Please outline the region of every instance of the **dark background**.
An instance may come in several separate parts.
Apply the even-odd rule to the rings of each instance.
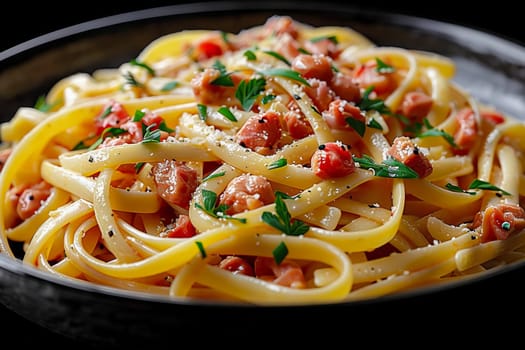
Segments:
[[[2,34],[0,38],[0,51],[20,43],[33,37],[72,25],[98,18],[135,10],[184,3],[190,3],[198,1],[157,0],[134,1],[113,1],[109,0],[71,1],[62,2],[54,1],[38,1],[29,3],[17,0],[9,2],[9,7],[2,10],[2,20],[0,20],[0,29]],[[374,10],[420,16],[424,17],[468,26],[525,43],[525,32],[522,21],[525,16],[510,0],[496,1],[485,1],[462,2],[458,0],[441,0],[437,1],[421,0],[345,0],[300,0],[298,4],[306,2],[324,2],[337,3]]]
[[[21,1],[10,2],[9,10],[5,7],[2,12],[3,18],[0,22],[0,52],[8,48],[40,35],[72,25],[98,18],[141,9],[176,4],[182,2],[161,0],[149,0],[141,2],[130,2],[90,0],[91,1],[69,1],[64,5],[51,1],[42,1],[29,4]],[[377,11],[418,16],[467,26],[503,37],[519,43],[525,43],[525,31],[522,24],[522,15],[509,1],[485,2],[491,6],[484,5],[480,2],[475,2],[471,5],[449,0],[435,1],[421,0],[411,1],[379,0],[371,1],[353,0],[345,1],[331,0],[330,3],[340,3]],[[31,335],[22,337],[22,343],[16,342],[19,347],[48,344],[58,348],[72,345],[79,346],[72,341],[62,338],[27,321],[7,310],[0,303],[0,322],[3,326],[0,332],[5,333],[20,331]],[[448,332],[458,332],[470,329],[478,335],[472,335],[477,338],[484,332],[484,328],[491,332],[505,329],[506,325],[499,324],[497,320],[493,322],[480,320],[481,324],[463,325],[459,319],[457,324],[447,324]],[[197,2],[195,1],[185,1],[184,3]],[[514,277],[518,282],[518,276]],[[480,308],[484,307],[482,302]]]

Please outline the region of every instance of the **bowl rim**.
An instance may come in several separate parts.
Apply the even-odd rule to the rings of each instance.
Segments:
[[[475,47],[467,47],[476,51],[490,50],[500,52],[525,64],[525,47],[514,41],[485,31],[444,21],[397,13],[386,13],[368,9],[359,8],[350,4],[344,5],[327,2],[301,2],[301,8],[297,9],[298,1],[271,1],[262,2],[224,1],[214,1],[169,5],[126,12],[114,15],[98,18],[62,28],[33,38],[0,52],[0,62],[8,69],[10,61],[31,54],[35,51],[65,40],[74,40],[77,36],[110,28],[116,26],[160,18],[167,18],[177,16],[225,13],[235,11],[244,13],[262,11],[285,11],[296,10],[302,13],[310,13],[314,11],[332,12],[337,11],[342,13],[365,18],[395,26],[414,28],[423,28],[427,31],[465,43],[476,43]],[[0,269],[18,276],[29,277],[86,293],[92,293],[148,302],[223,308],[224,307],[259,308],[260,305],[231,302],[184,299],[119,289],[84,281],[63,279],[23,263],[0,252]],[[423,287],[370,299],[294,305],[265,305],[264,308],[303,308],[325,306],[346,306],[387,303],[394,301],[404,300],[417,296],[427,296],[436,292],[445,291],[488,280],[508,272],[525,268],[525,261],[488,271],[482,274],[448,283]]]

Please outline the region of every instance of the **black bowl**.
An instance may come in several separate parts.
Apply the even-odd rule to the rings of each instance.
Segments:
[[[208,333],[214,332],[231,341],[247,336],[252,337],[259,343],[269,339],[271,344],[281,332],[301,331],[303,339],[311,330],[337,336],[334,330],[347,330],[342,336],[370,327],[384,327],[382,331],[390,329],[392,323],[402,324],[395,319],[402,319],[407,332],[409,328],[432,332],[440,318],[457,317],[453,324],[444,325],[450,333],[460,318],[475,330],[478,321],[471,316],[513,308],[522,309],[521,297],[525,291],[520,277],[525,271],[525,264],[520,263],[460,282],[425,288],[371,300],[322,305],[296,306],[259,306],[209,302],[179,301],[109,288],[76,281],[63,280],[25,265],[0,253],[0,302],[23,317],[56,333],[84,343],[117,346],[136,346],[166,343],[183,337],[198,345],[210,340]],[[76,25],[31,40],[0,53],[0,102],[4,119],[11,117],[19,106],[32,106],[38,96],[47,91],[58,79],[80,71],[90,72],[98,68],[115,67],[135,57],[151,41],[162,35],[186,29],[220,29],[231,33],[262,23],[273,14],[290,15],[296,20],[314,25],[335,25],[348,26],[363,34],[377,44],[437,52],[453,59],[457,65],[457,74],[454,80],[481,102],[491,104],[505,113],[520,117],[525,109],[525,48],[509,40],[476,30],[442,22],[410,16],[364,11],[348,6],[313,3],[262,2],[258,3],[215,2],[162,7],[126,13]],[[193,330],[198,335],[193,338],[186,335]]]

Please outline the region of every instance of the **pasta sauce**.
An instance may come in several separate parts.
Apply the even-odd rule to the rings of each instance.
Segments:
[[[75,74],[58,81],[34,107],[20,107],[11,120],[1,124],[0,179],[0,251],[41,270],[96,284],[177,298],[223,300],[264,305],[326,303],[374,298],[439,283],[458,280],[523,259],[525,229],[523,158],[525,124],[475,100],[452,81],[455,69],[454,61],[437,53],[378,46],[350,27],[314,27],[285,16],[272,16],[263,24],[234,33],[211,30],[188,30],[166,35],[151,42],[136,58],[115,68]],[[15,243],[23,246],[21,257],[12,251]]]

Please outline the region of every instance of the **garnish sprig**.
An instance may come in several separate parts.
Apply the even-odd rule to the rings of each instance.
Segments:
[[[287,235],[298,236],[306,234],[310,228],[307,224],[300,220],[294,219],[293,221],[281,194],[276,192],[275,206],[275,210],[276,214],[266,211],[262,213],[261,218],[264,222],[273,227],[277,229]]]
[[[367,155],[363,155],[362,157],[353,157],[354,162],[359,165],[360,168],[372,170],[374,171],[374,175],[379,177],[396,178],[403,178],[407,179],[414,178],[419,178],[418,174],[411,168],[407,166],[401,162],[392,157],[388,157],[379,164],[374,161],[374,159]]]

